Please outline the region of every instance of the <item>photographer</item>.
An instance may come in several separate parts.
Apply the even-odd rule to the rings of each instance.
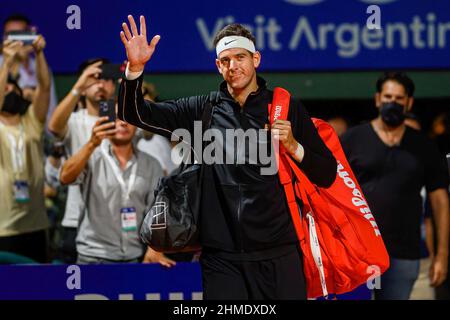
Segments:
[[[35,92],[38,81],[37,67],[37,63],[32,46],[23,46],[16,55],[11,65],[9,72],[14,80],[15,79],[20,88],[24,91],[24,98]],[[3,24],[3,39],[6,40],[11,32],[21,32],[25,33],[31,31],[35,28],[31,26],[31,21],[25,16],[16,14],[8,17]],[[57,97],[54,83],[50,70],[50,96],[47,117],[49,119],[57,103]],[[1,65],[5,55],[0,55],[0,65]]]
[[[91,131],[98,119],[100,102],[112,98],[114,95],[116,87],[114,78],[103,78],[101,66],[109,62],[105,59],[91,59],[81,64],[79,70],[81,74],[70,92],[59,104],[56,108],[49,122],[49,130],[57,137],[63,140],[67,155],[69,156],[79,151],[81,147],[89,141]],[[78,186],[69,186],[66,207],[62,224],[63,228],[62,251],[66,263],[74,263],[76,259],[75,237],[77,232],[78,220],[83,204]],[[47,180],[53,180],[58,179],[58,177],[47,175]],[[51,169],[50,173],[56,171]]]
[[[8,251],[31,258],[38,262],[47,262],[47,247],[46,232],[48,224],[44,202],[44,191],[43,134],[49,104],[50,88],[50,78],[48,66],[43,51],[46,44],[45,40],[40,34],[30,47],[35,51],[38,85],[32,102],[25,100],[21,89],[15,80],[8,75],[19,51],[27,47],[24,43],[6,40],[3,44],[3,61],[0,67],[0,210],[0,251]]]
[[[139,228],[145,213],[152,203],[154,196],[154,190],[159,179],[162,175],[162,170],[157,160],[138,150],[132,143],[137,128],[120,120],[107,123],[108,117],[102,117],[96,121],[90,139],[81,149],[64,163],[61,170],[60,178],[61,184],[78,184],[86,207],[81,212],[76,244],[78,255],[77,263],[82,264],[114,263],[125,262],[140,262],[144,256],[144,247],[139,238]],[[159,256],[149,248],[146,254],[146,259],[158,259],[161,264],[171,266],[174,262]]]

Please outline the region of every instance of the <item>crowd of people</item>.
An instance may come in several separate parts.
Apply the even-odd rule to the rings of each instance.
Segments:
[[[45,57],[46,38],[42,34],[31,44],[7,40],[9,31],[28,31],[31,23],[25,16],[16,15],[8,18],[3,25],[4,39],[0,59],[0,252],[10,252],[42,264],[57,261],[70,264],[128,263],[153,262],[170,268],[178,261],[196,261],[199,253],[163,254],[145,246],[139,237],[139,228],[154,199],[154,194],[159,178],[174,171],[178,164],[173,162],[170,151],[177,145],[151,127],[163,127],[173,130],[179,127],[191,128],[188,121],[201,115],[202,98],[158,102],[155,87],[142,81],[143,67],[153,53],[160,38],[154,37],[147,48],[150,54],[140,60],[132,55],[140,49],[143,33],[138,34],[134,21],[130,20],[131,32],[125,23],[122,37],[129,61],[123,78],[102,73],[102,66],[109,63],[108,59],[94,58],[80,63],[77,80],[67,95],[58,101],[54,88],[54,80]],[[448,298],[449,282],[447,277],[449,242],[449,167],[444,157],[450,153],[450,113],[442,113],[434,120],[429,136],[422,132],[420,121],[412,112],[415,88],[413,81],[405,73],[387,72],[376,81],[375,103],[380,115],[371,122],[352,127],[344,117],[338,116],[328,120],[340,137],[342,145],[378,223],[390,257],[391,267],[382,277],[382,290],[375,290],[375,299],[408,299],[418,275],[421,252],[421,223],[427,224],[426,242],[431,261],[429,282],[439,289],[440,298]],[[212,209],[208,221],[204,218],[201,231],[204,248],[201,258],[205,291],[208,298],[237,297],[246,291],[244,298],[304,298],[304,294],[293,287],[304,287],[304,278],[283,277],[296,266],[301,270],[297,241],[288,212],[278,203],[269,203],[267,199],[278,198],[278,176],[257,181],[251,168],[230,168],[224,165],[205,171],[210,184],[204,206]],[[255,38],[240,25],[233,25],[219,32],[216,38],[218,68],[225,81],[220,87],[220,96],[229,110],[220,120],[247,126],[263,128],[265,114],[257,109],[269,102],[271,94],[262,78],[257,77],[255,71],[260,61],[259,53],[252,46]],[[280,140],[312,181],[324,187],[331,184],[335,174],[336,162],[317,134],[302,106],[290,115],[290,123],[275,123],[279,130],[286,130],[285,140]],[[244,233],[238,241],[226,211],[234,207],[242,191],[233,188],[238,180],[248,186],[259,183],[259,188],[244,190],[246,194],[259,190],[251,200],[261,205],[246,210],[272,223],[265,226],[250,219],[239,227]],[[277,286],[247,288],[242,278],[267,277],[258,271],[269,269],[271,278],[285,279]],[[127,106],[118,112],[118,119],[100,116],[100,105],[110,99]],[[228,49],[221,47],[224,37],[237,37],[234,42],[241,45]],[[142,119],[132,112],[136,100],[140,109],[153,110]],[[248,112],[235,119],[227,118],[233,110],[245,107]],[[247,76],[251,79],[243,91],[238,82]],[[233,75],[235,68],[244,74],[239,78]],[[217,273],[217,268],[229,270],[229,274]],[[125,97],[127,86],[134,89]],[[279,296],[267,293],[275,290]]]

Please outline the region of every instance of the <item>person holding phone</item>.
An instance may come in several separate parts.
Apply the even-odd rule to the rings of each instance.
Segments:
[[[62,184],[72,184],[79,185],[85,207],[81,212],[78,233],[76,239],[76,246],[78,255],[77,263],[85,264],[137,262],[157,262],[169,267],[176,263],[164,256],[155,261],[157,253],[143,245],[139,236],[139,227],[154,198],[154,193],[158,180],[163,174],[161,167],[156,159],[138,150],[132,143],[137,128],[119,119],[111,123],[106,115],[97,119],[93,127],[89,140],[71,157],[62,166],[60,180]]]
[[[38,83],[33,100],[29,101],[23,97],[23,93],[17,81],[8,75],[14,65],[17,56],[24,46],[22,42],[7,40],[3,41],[3,60],[0,66],[0,251],[7,251],[31,258],[37,262],[47,262],[47,236],[48,220],[44,200],[44,173],[43,136],[50,95],[50,75],[44,52],[46,44],[44,37],[40,34],[32,45],[36,58],[36,67]]]
[[[14,35],[16,39],[25,39],[24,46],[19,51],[15,57],[10,70],[11,75],[17,82],[20,88],[35,91],[38,84],[38,74],[36,56],[31,44],[37,37],[36,27],[33,27],[29,18],[19,14],[15,14],[6,18],[3,23],[3,40],[7,40],[10,35]],[[58,102],[53,78],[50,71],[50,79],[51,83],[50,90],[50,97],[47,115],[47,121],[49,120]],[[0,54],[0,65],[4,58],[4,54]]]
[[[63,141],[68,157],[79,151],[82,146],[89,141],[91,131],[99,117],[100,103],[109,99],[113,99],[116,87],[116,79],[106,79],[102,78],[102,70],[101,66],[109,62],[106,59],[99,58],[95,59],[90,59],[82,63],[79,68],[79,77],[69,93],[57,106],[49,122],[48,128],[55,136]],[[78,185],[71,185],[68,189],[67,201],[64,216],[62,221],[63,231],[62,241],[60,251],[61,255],[66,263],[76,263],[76,252],[75,241],[77,230],[78,220],[83,203]],[[59,167],[54,170],[49,170],[47,176],[48,181],[59,180],[58,171]]]

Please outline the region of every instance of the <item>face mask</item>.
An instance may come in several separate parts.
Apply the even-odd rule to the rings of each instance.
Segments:
[[[1,111],[6,112],[12,114],[18,114],[22,115],[25,114],[28,108],[31,103],[20,95],[13,91],[12,91],[5,96],[3,105],[1,109]]]
[[[404,121],[405,119],[404,108],[402,105],[395,102],[390,102],[388,103],[383,103],[380,110],[381,117],[384,122],[390,127],[397,127],[401,125]]]

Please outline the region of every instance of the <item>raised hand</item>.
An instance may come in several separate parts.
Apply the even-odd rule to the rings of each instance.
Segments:
[[[154,36],[149,45],[147,39],[145,18],[140,15],[140,33],[139,33],[133,17],[129,14],[128,18],[130,25],[131,31],[126,23],[122,24],[123,31],[120,32],[121,39],[126,49],[129,70],[133,72],[143,71],[146,63],[149,61],[155,50],[156,46],[160,39],[159,35]]]
[[[79,90],[77,91],[82,92],[84,91],[92,85],[98,82],[99,80],[98,78],[102,71],[101,69],[102,61],[98,61],[98,62],[92,64],[87,67],[83,72],[79,78],[74,86],[74,89]]]
[[[32,45],[37,54],[38,53],[42,52],[45,49],[46,45],[46,41],[44,37],[41,35],[39,35],[37,39],[34,41]]]
[[[3,45],[3,53],[2,51],[5,61],[6,62],[11,64],[15,57],[23,46],[23,43],[19,41],[4,40]]]

